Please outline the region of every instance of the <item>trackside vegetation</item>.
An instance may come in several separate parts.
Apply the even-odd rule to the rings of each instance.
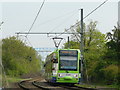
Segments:
[[[84,83],[93,84],[103,84],[116,86],[120,86],[120,70],[118,70],[120,66],[120,62],[119,64],[120,58],[120,31],[116,26],[113,31],[106,33],[108,34],[103,34],[96,28],[97,24],[97,22],[95,21],[91,21],[88,25],[84,24]],[[80,41],[80,35],[74,34],[70,36],[72,37],[69,43],[70,49],[74,48],[75,49],[79,49],[80,45],[79,43]],[[80,26],[76,27],[78,28],[70,28],[72,29],[68,31],[70,32],[74,32],[79,33],[80,31]],[[64,43],[64,48],[68,48],[68,43]]]
[[[40,55],[39,57],[37,53],[32,47],[28,46],[20,40],[13,36],[13,37],[6,38],[2,40],[2,63],[4,67],[4,72],[5,70],[6,75],[13,77],[20,77],[22,75],[30,73],[40,72],[40,65],[41,59]]]

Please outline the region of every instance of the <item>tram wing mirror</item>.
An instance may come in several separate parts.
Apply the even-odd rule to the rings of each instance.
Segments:
[[[58,59],[56,57],[56,53],[54,53],[52,59],[53,64],[54,63],[58,63]]]
[[[47,65],[45,64],[42,66],[45,67]]]
[[[52,70],[55,70],[55,68],[52,68]]]
[[[53,58],[52,61],[54,63],[58,63],[58,60],[55,58]]]

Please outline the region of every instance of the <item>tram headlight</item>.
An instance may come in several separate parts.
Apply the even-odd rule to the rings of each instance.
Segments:
[[[60,77],[63,75],[59,74],[57,75]]]
[[[63,77],[63,75],[59,73],[58,75],[59,77]]]
[[[78,78],[78,75],[76,74],[73,76],[76,78]]]

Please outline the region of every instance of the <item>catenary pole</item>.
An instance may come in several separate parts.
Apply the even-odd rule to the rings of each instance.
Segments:
[[[84,49],[83,51],[84,47],[83,49],[84,45],[84,39],[83,26],[83,9],[81,9],[81,20],[80,27],[81,25],[80,33],[80,37],[81,35],[80,40],[80,45],[81,57],[80,56],[81,60],[81,83],[83,83],[83,58],[84,60],[83,55]]]
[[[70,48],[70,44],[69,35],[68,38],[68,50]]]

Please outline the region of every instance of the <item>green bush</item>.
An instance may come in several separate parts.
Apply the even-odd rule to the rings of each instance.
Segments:
[[[104,73],[106,83],[109,84],[114,84],[118,83],[118,76],[119,78],[118,70],[118,66],[116,65],[112,65],[114,64],[107,66],[106,68],[102,69]]]

